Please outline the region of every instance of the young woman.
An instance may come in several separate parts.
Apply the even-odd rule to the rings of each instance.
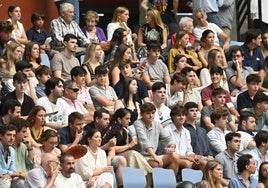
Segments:
[[[110,65],[109,74],[111,82],[114,87],[115,83],[116,85],[120,79],[120,70],[118,66],[119,66],[119,62],[131,59],[133,62],[137,61],[137,58],[135,53],[133,53],[133,48],[125,44],[120,44],[122,45],[119,45],[115,53],[113,61],[111,61]]]
[[[227,67],[227,63],[224,52],[218,48],[213,48],[215,49],[211,49],[208,53],[208,64],[207,68],[203,68],[200,72],[200,76],[201,85],[206,87],[212,83],[210,76],[210,69],[213,67],[221,67],[222,69],[226,69]],[[223,78],[221,81],[221,88],[222,86],[225,90],[229,91],[229,88],[226,75],[224,71]]]
[[[259,188],[264,188],[268,187],[268,162],[262,162],[259,168]]]
[[[33,153],[34,151],[34,157],[35,167],[36,167],[40,166],[42,155],[45,153],[50,153],[55,155],[58,157],[60,157],[61,153],[60,148],[59,150],[56,146],[58,145],[60,137],[58,133],[55,130],[49,129],[42,133],[40,139],[39,137],[38,143],[39,141],[42,145],[38,147],[34,147]]]
[[[170,49],[168,56],[168,66],[169,70],[171,73],[174,72],[174,66],[173,61],[174,63],[174,57],[179,54],[185,55],[184,56],[187,58],[187,62],[188,66],[189,66],[196,70],[200,69],[202,66],[206,65],[206,63],[202,61],[202,57],[200,62],[199,58],[199,54],[196,54],[194,51],[186,49],[189,42],[189,36],[186,32],[182,31],[181,31],[177,33],[175,43],[172,49]]]
[[[221,182],[223,178],[222,165],[218,161],[210,160],[212,161],[208,161],[203,172],[203,180],[201,181],[197,187],[202,188],[223,188],[223,186]]]
[[[10,5],[8,9],[8,15],[9,17],[8,22],[9,20],[12,24],[14,28],[12,32],[12,38],[13,38],[18,42],[22,44],[26,44],[30,42],[27,37],[25,32],[23,24],[20,22],[19,22],[21,18],[21,10],[19,6],[17,5]]]
[[[45,127],[46,121],[46,111],[44,107],[40,106],[35,106],[31,111],[27,119],[30,125],[28,130],[29,130],[28,134],[30,138],[31,144],[35,147],[40,146],[39,140],[43,132],[50,128],[46,126]]]
[[[95,84],[95,68],[100,65],[101,65],[100,61],[102,54],[102,50],[100,45],[99,44],[91,43],[93,44],[89,44],[86,50],[85,58],[83,63],[82,66],[86,71],[87,72],[86,77],[86,85],[90,87],[91,86]]]
[[[167,38],[168,34],[167,27],[162,21],[159,11],[158,10],[149,8],[150,9],[147,9],[145,17],[146,24],[142,25],[140,25],[138,33],[138,46],[141,47],[146,47],[146,44],[150,43],[148,42],[156,41],[160,43],[161,44],[161,48],[162,50],[166,48],[167,46]]]
[[[115,102],[115,107],[114,111],[121,108],[126,108],[130,110],[131,114],[131,120],[130,122],[131,126],[133,124],[135,120],[137,120],[139,113],[140,115],[139,104],[136,99],[137,97],[138,86],[137,83],[136,79],[128,77],[127,76],[124,80],[123,88],[120,96],[118,100],[116,101]]]
[[[89,129],[85,137],[86,138],[87,150],[88,150],[86,154],[81,158],[76,160],[75,166],[75,170],[80,176],[81,174],[82,179],[87,182],[87,186],[89,187],[98,188],[102,187],[103,188],[109,188],[113,187],[113,183],[114,179],[112,172],[113,172],[113,167],[111,166],[107,166],[107,160],[105,151],[99,148],[101,144],[102,139],[101,138],[101,134],[98,130],[94,129]]]
[[[23,54],[23,59],[27,61],[33,65],[33,69],[35,70],[37,68],[41,65],[40,48],[39,44],[36,42],[32,42],[28,43],[25,47],[24,56]]]
[[[127,39],[127,43],[130,45],[133,44],[133,41],[134,40],[135,41],[137,37],[137,35],[132,33],[131,29],[127,26],[127,22],[129,18],[129,12],[128,8],[120,6],[115,9],[111,23],[108,24],[107,29],[107,33],[108,41],[110,41],[111,40],[115,30],[119,28],[123,28],[126,32]],[[133,40],[131,39],[133,38]]]
[[[143,169],[145,174],[151,173],[152,172],[152,168],[142,155],[136,151],[132,149],[136,144],[137,146],[137,138],[135,134],[131,133],[128,129],[128,128],[130,124],[131,116],[131,112],[129,109],[125,108],[120,108],[115,111],[115,112],[113,116],[113,119],[112,123],[109,128],[111,130],[106,133],[104,139],[106,144],[111,138],[115,137],[117,141],[115,146],[114,149],[116,155],[120,155],[125,157],[129,166],[134,168],[138,168]]]

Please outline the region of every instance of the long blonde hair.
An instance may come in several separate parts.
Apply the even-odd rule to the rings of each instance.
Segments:
[[[130,10],[129,9],[125,7],[121,6],[117,7],[114,11],[113,17],[111,22],[114,23],[115,22],[119,22],[118,17],[126,11]]]
[[[6,50],[3,55],[4,58],[6,62],[6,69],[9,70],[11,69],[11,67],[15,66],[16,61],[19,61],[15,59],[14,56],[14,52],[18,47],[22,47],[21,45],[15,42],[11,42],[11,43],[7,45]]]
[[[219,49],[211,49],[208,53],[208,62],[207,60],[208,64],[207,68],[210,69],[211,67],[220,66],[216,64],[215,61],[216,56],[218,52],[221,53]]]
[[[100,44],[92,43],[91,44],[90,43],[86,49],[86,51],[84,61],[83,63],[86,64],[91,64],[89,63],[95,60],[95,52],[97,45],[98,45]]]
[[[223,188],[222,184],[221,184],[220,180],[215,179],[212,175],[211,171],[212,171],[219,165],[223,166],[218,161],[212,160],[210,161],[208,161],[204,169],[203,179],[207,181],[211,187],[212,188]]]
[[[155,26],[159,26],[160,27],[164,30],[164,24],[161,18],[159,11],[155,9],[149,8],[146,12],[147,15],[150,16],[150,17],[155,25]]]

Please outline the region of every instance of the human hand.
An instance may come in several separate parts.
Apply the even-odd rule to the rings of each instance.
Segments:
[[[118,140],[114,137],[110,139],[108,143],[109,144],[109,148],[110,147],[116,146],[116,141]]]
[[[159,167],[163,167],[163,163],[162,159],[156,156],[154,159],[159,165]]]
[[[103,168],[102,171],[105,172],[112,172],[113,170],[113,166],[107,166]]]

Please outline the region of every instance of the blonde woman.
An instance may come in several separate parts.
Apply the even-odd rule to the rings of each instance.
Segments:
[[[129,12],[128,8],[121,6],[115,9],[111,23],[108,24],[107,29],[107,37],[109,42],[112,38],[114,31],[118,28],[122,28],[126,30],[127,32],[127,41],[129,45],[133,44],[133,42],[132,37],[135,41],[137,37],[136,34],[132,34],[132,33],[131,29],[127,26],[127,22],[129,18]]]
[[[160,16],[160,13],[155,9],[153,9],[149,8],[146,12],[145,18],[146,24],[142,25],[140,25],[138,33],[138,46],[141,47],[146,47],[146,43],[147,44],[152,41],[158,41],[161,45],[161,49],[165,49],[167,46],[167,42],[168,30],[166,25],[164,25]]]

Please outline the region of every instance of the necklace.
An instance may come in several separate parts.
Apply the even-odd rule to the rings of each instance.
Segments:
[[[89,152],[94,156],[96,156],[98,152],[98,151],[97,149],[94,153],[93,151],[89,146],[88,148]]]

